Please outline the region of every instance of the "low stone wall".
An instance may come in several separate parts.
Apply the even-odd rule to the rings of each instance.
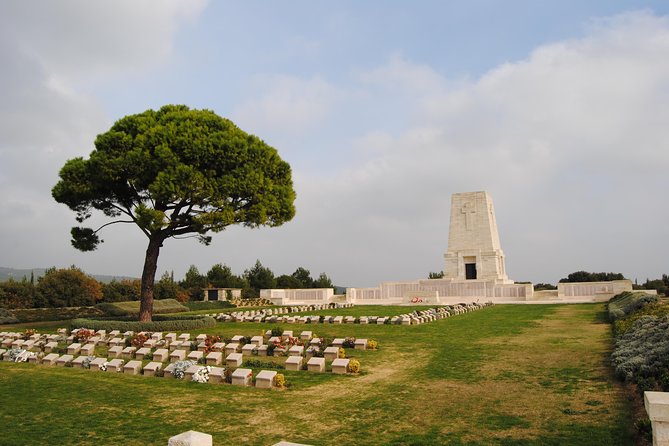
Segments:
[[[591,298],[596,302],[607,301],[614,296],[625,291],[632,291],[632,282],[629,280],[618,280],[620,281],[598,282],[578,282],[558,283],[558,298],[582,298],[586,297]]]
[[[533,296],[533,288],[531,284],[503,284],[479,280],[462,282],[449,279],[430,279],[407,282],[382,282],[378,288],[347,288],[347,301],[360,305],[435,304],[451,304],[473,299],[477,300],[497,302],[511,302],[524,301]]]
[[[269,300],[275,305],[298,305],[321,304],[326,304],[331,302],[334,296],[334,288],[314,288],[312,289],[266,289],[260,290],[260,297]]]

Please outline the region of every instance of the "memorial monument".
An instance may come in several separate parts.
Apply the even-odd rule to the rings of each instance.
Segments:
[[[501,247],[492,199],[486,191],[454,193],[451,198],[451,209],[447,251],[444,255],[445,265],[443,278],[396,282],[382,282],[378,287],[366,288],[347,288],[345,296],[335,296],[332,289],[284,290],[261,290],[261,296],[279,305],[325,304],[335,302],[347,302],[356,304],[391,305],[403,304],[440,305],[476,300],[483,302],[508,303],[543,302],[585,302],[604,301],[623,291],[632,291],[632,285],[630,280],[607,282],[575,283],[560,283],[557,290],[535,292],[531,283],[516,283],[509,279],[506,272],[505,257]]]
[[[505,266],[505,259],[501,248],[492,199],[487,192],[479,192],[453,193],[451,200],[451,210],[447,252],[444,256],[445,260],[444,279],[450,279],[454,281],[469,280],[491,280],[498,284],[514,283],[507,278]]]

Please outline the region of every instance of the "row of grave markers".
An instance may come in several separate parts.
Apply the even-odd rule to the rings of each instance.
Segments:
[[[243,346],[240,352],[241,335],[234,336],[228,344],[220,342],[213,344],[213,350],[205,358],[204,353],[206,345],[201,341],[197,350],[188,352],[180,348],[185,344],[191,350],[190,334],[185,333],[177,337],[176,333],[169,333],[163,338],[162,333],[152,333],[151,338],[146,340],[141,348],[122,346],[125,342],[118,331],[111,331],[108,337],[104,330],[99,331],[88,340],[92,342],[84,345],[74,342],[67,346],[65,354],[49,353],[59,346],[59,341],[72,341],[79,330],[75,330],[66,338],[62,332],[57,335],[45,335],[33,334],[26,340],[21,338],[25,334],[4,332],[0,333],[2,347],[10,347],[11,350],[0,349],[0,356],[7,361],[22,361],[52,365],[69,366],[97,370],[109,370],[137,375],[141,372],[146,376],[155,376],[157,372],[163,369],[163,363],[169,359],[171,363],[163,371],[166,377],[174,377],[173,371],[176,365],[185,361],[193,362],[184,372],[187,379],[206,368],[207,378],[214,382],[221,381],[225,368],[217,367],[223,363],[223,350],[226,354],[225,363],[226,367],[234,370],[232,374],[233,384],[240,384],[249,380],[252,375],[251,369],[241,369],[243,357],[252,355],[267,356],[267,346],[262,335],[250,338],[251,342]],[[320,350],[320,338],[312,338],[312,331],[303,331],[300,335],[301,340],[310,343],[305,352],[303,345],[293,345],[283,352],[289,355],[285,364],[286,370],[298,371],[302,369],[306,355],[308,371],[325,372],[326,360],[332,361],[331,368],[334,374],[344,374],[348,372],[349,358],[338,358],[339,350],[344,344],[345,338],[338,338],[333,341],[331,346],[324,349],[322,357],[314,357],[315,353]],[[277,372],[262,370],[256,378],[256,387],[266,387],[268,377],[274,380]],[[92,356],[97,343],[108,345],[107,358],[96,358]],[[285,331],[281,337],[270,337],[268,342],[273,343],[292,338],[293,331]],[[367,349],[367,339],[355,339],[355,349]],[[142,361],[147,354],[152,354],[152,361],[142,367]],[[27,349],[44,349],[45,356],[31,352]],[[151,352],[157,342],[168,348],[158,348]],[[204,341],[207,335],[201,334],[194,339]],[[204,360],[206,366],[202,367],[196,363]],[[124,336],[133,336],[134,332],[125,332]],[[271,336],[271,330],[267,330],[266,336]]]
[[[431,308],[398,315],[390,317],[372,316],[330,316],[306,315],[302,316],[288,315],[290,313],[308,312],[323,309],[317,307],[328,307],[319,305],[305,306],[283,307],[271,309],[252,310],[205,314],[223,322],[285,323],[315,324],[320,323],[341,324],[414,325],[426,323],[480,309],[493,305],[492,301],[485,303],[466,303]],[[352,306],[352,304],[338,304],[343,305]]]

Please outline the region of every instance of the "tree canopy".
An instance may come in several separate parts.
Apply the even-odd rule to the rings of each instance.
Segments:
[[[268,268],[263,266],[259,260],[257,260],[254,266],[244,272],[244,277],[248,282],[249,286],[257,292],[261,289],[269,289],[276,288],[276,280],[272,271]]]
[[[53,198],[76,212],[79,224],[88,219],[94,211],[99,211],[113,220],[97,229],[79,226],[72,228],[72,246],[83,251],[95,250],[102,240],[97,233],[109,224],[128,223],[136,225],[149,239],[142,276],[140,320],[151,320],[153,291],[159,251],[166,239],[193,236],[206,245],[212,241],[209,232],[220,232],[233,223],[255,228],[262,225],[278,226],[293,218],[295,193],[293,189],[290,166],[280,158],[276,150],[255,136],[247,134],[229,121],[208,110],[192,110],[183,105],[167,105],[157,111],[151,110],[119,119],[106,133],[97,136],[94,149],[88,160],[80,157],[67,161],[60,172],[60,180],[52,190]]]
[[[39,294],[47,307],[57,307],[88,306],[93,305],[102,299],[103,295],[101,286],[99,282],[73,266],[66,269],[58,269],[52,268],[46,271],[45,275],[39,279],[36,288]]]
[[[604,281],[625,280],[625,276],[621,273],[603,272],[597,272],[595,273],[583,271],[577,271],[572,273],[571,273],[565,278],[560,279],[559,283],[578,282],[595,282]]]

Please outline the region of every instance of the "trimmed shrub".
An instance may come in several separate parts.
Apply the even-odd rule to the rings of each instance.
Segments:
[[[649,295],[642,292],[623,292],[613,297],[608,303],[608,307],[609,317],[611,321],[615,321],[641,309],[647,305],[658,302],[659,298],[655,295]]]
[[[150,322],[107,320],[81,319],[74,319],[71,323],[71,328],[86,328],[94,330],[112,330],[141,332],[142,331],[154,332],[159,331],[188,331],[197,329],[214,327],[216,324],[216,319],[206,316],[191,316],[190,320],[182,318],[178,319],[158,320]]]
[[[648,390],[648,386],[655,384],[655,378],[663,375],[669,367],[669,338],[667,334],[669,329],[669,318],[646,315],[638,318],[629,330],[617,338],[612,356],[612,362],[617,376],[627,381],[638,383],[644,390]]]
[[[19,322],[19,320],[15,317],[7,310],[3,308],[0,308],[0,325],[7,324],[14,324]]]
[[[115,317],[122,316],[139,316],[140,302],[138,301],[127,301],[125,302],[110,302],[97,304],[96,308],[103,312],[105,316]],[[183,305],[175,299],[163,299],[161,300],[154,300],[153,307],[153,314],[186,312],[189,311],[188,307]]]
[[[637,320],[644,316],[652,316],[660,318],[669,315],[669,305],[666,305],[659,303],[652,303],[647,305],[641,309],[619,319],[614,322],[614,330],[617,336],[620,336],[631,330]]]
[[[99,309],[95,307],[62,307],[58,308],[45,308],[23,309],[10,310],[10,313],[20,322],[34,322],[51,321],[64,320],[76,318],[102,316],[103,312]]]
[[[191,311],[208,310],[224,309],[231,308],[235,308],[235,305],[227,301],[190,301],[182,303]]]

